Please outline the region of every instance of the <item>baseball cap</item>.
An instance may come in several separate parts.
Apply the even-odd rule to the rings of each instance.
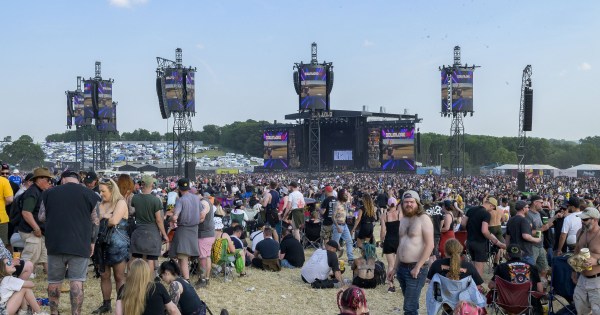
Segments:
[[[19,174],[20,173],[18,169],[15,168],[13,171],[13,174]]]
[[[25,176],[24,180],[25,182],[30,181],[31,181],[32,177],[33,177],[33,173],[29,173]]]
[[[444,205],[446,208],[450,208],[450,210],[453,206],[453,204],[451,200],[446,200],[444,201]]]
[[[64,178],[75,178],[79,180],[79,174],[74,171],[70,170],[66,169],[68,170],[63,171],[60,176],[61,180]],[[27,175],[25,178],[26,182],[28,180],[27,178],[29,175],[29,179],[34,175],[30,174],[27,174]]]
[[[144,184],[145,185],[150,187],[154,184],[156,180],[152,176],[148,175],[144,175],[141,180]]]
[[[391,196],[388,200],[387,204],[389,205],[387,206],[395,206],[397,205],[397,201],[396,198],[392,197]]]
[[[336,251],[339,251],[340,248],[338,242],[337,242],[333,240],[329,240],[326,244],[328,246],[332,247],[336,249]]]
[[[523,255],[521,247],[517,244],[513,244],[515,243],[511,244],[507,247],[507,252],[510,257],[515,258],[522,258]]]
[[[404,200],[408,198],[412,198],[416,200],[416,202],[420,202],[420,198],[417,192],[413,190],[408,190],[402,194],[402,200]]]
[[[487,201],[489,203],[495,206],[496,207],[498,206],[498,202],[496,198],[492,197],[489,197]]]
[[[190,189],[190,184],[188,179],[186,178],[180,178],[177,183],[179,190],[186,191]]]
[[[518,211],[524,209],[527,205],[528,207],[528,203],[526,201],[520,200],[518,201],[517,201],[515,205],[515,209]]]
[[[578,198],[574,196],[573,196],[566,200],[564,204],[568,207],[568,206],[579,207],[580,203]]]
[[[600,219],[600,213],[597,209],[592,207],[589,207],[583,210],[581,214],[577,215],[582,219],[587,219],[591,218],[596,219]]]
[[[93,171],[91,171],[87,173],[84,179],[84,183],[85,183],[89,184],[98,179],[98,178],[97,174]]]
[[[333,192],[333,187],[329,185],[325,187],[325,191],[329,193]]]

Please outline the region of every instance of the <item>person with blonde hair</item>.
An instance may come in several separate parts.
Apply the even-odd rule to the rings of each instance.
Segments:
[[[115,315],[152,315],[157,314],[181,315],[180,311],[172,300],[166,289],[161,283],[153,281],[153,276],[148,264],[144,260],[137,258],[131,264],[127,277],[126,283],[119,288],[116,305]]]
[[[129,252],[130,240],[127,234],[127,229],[128,209],[126,201],[120,192],[117,183],[111,179],[102,179],[99,184],[99,188],[102,201],[97,205],[98,216],[100,219],[100,230],[98,239],[95,249],[95,258],[98,263],[101,280],[101,288],[103,299],[103,304],[91,313],[96,314],[100,314],[111,312],[111,300],[112,286],[110,278],[111,276],[111,268],[114,276],[116,288],[121,287],[125,281],[125,275],[126,261],[129,256]]]
[[[431,280],[435,274],[438,274],[452,280],[460,280],[469,276],[472,277],[479,289],[481,289],[481,285],[483,284],[483,280],[475,267],[471,262],[463,261],[461,258],[464,248],[457,239],[449,239],[445,242],[444,249],[445,257],[434,261],[431,265],[428,272],[427,279]]]

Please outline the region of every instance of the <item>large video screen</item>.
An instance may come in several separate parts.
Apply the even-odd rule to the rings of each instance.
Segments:
[[[415,148],[414,143],[414,128],[386,128],[381,130],[382,150],[382,169],[385,170],[410,171],[414,171],[416,170],[414,158],[414,152]]]
[[[442,71],[441,83],[442,87],[442,112],[447,112],[448,81],[451,80],[452,88],[452,112],[473,112],[473,70],[466,68],[460,68],[450,72]]]
[[[86,124],[90,124],[92,119],[95,119],[94,100],[93,102],[95,82],[87,79],[84,83],[84,95],[83,93],[84,100],[84,119],[86,120]]]
[[[73,99],[73,112],[74,124],[77,126],[81,126],[86,124],[85,116],[84,111],[84,95],[79,92],[74,94]]]
[[[186,111],[191,112],[195,112],[195,76],[194,72],[191,71],[186,74],[186,86],[187,96]]]
[[[287,146],[288,142],[288,130],[281,130],[279,131],[266,131],[263,133],[264,149],[263,160],[264,158],[264,168],[272,168],[283,169],[288,168],[288,150]]]
[[[168,107],[170,111],[175,112],[181,112],[185,109],[182,103],[183,93],[183,82],[182,71],[177,69],[167,69],[165,73],[165,93]]]
[[[112,82],[108,81],[101,81],[97,83],[98,106],[98,119],[110,118],[114,117],[114,110],[112,100]]]
[[[327,79],[327,72],[325,67],[318,65],[304,65],[299,70],[300,86],[301,90],[300,97],[300,110],[315,109],[324,110],[328,108],[327,103],[327,91],[326,87]]]
[[[369,131],[368,138],[368,167],[372,169],[379,169],[381,166],[381,162],[380,158],[381,156],[380,141],[381,137],[381,133],[379,128],[369,128],[368,133]]]
[[[97,126],[97,130],[101,131],[112,132],[117,131],[116,120],[116,118],[113,118],[109,119],[103,119],[98,122]]]

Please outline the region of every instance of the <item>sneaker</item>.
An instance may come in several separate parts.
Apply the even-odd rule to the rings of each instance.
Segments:
[[[100,314],[111,313],[112,311],[112,307],[109,305],[101,305],[101,306],[92,312],[92,314]]]
[[[36,275],[37,274],[33,273],[29,276],[29,279],[35,279]]]
[[[208,286],[209,282],[209,280],[207,279],[200,279],[195,283],[195,287],[196,289],[205,288]]]
[[[395,293],[396,291],[395,286],[390,287],[388,289],[388,293]]]
[[[33,315],[52,315],[48,313],[43,311],[41,311],[39,312],[33,313]]]

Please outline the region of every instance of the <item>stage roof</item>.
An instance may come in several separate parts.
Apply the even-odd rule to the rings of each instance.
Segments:
[[[415,123],[419,123],[423,120],[418,117],[418,114],[414,115],[397,114],[376,112],[361,111],[341,110],[330,110],[331,118],[343,118],[366,117],[391,118],[395,119],[404,120],[410,120]],[[311,117],[311,112],[307,111],[297,113],[285,115],[285,120],[310,119]]]
[[[531,165],[525,165],[524,167],[525,169],[544,170],[554,170],[558,169],[558,168],[548,165],[533,164]],[[517,170],[519,165],[515,164],[504,164],[504,165],[494,168],[494,170]]]

